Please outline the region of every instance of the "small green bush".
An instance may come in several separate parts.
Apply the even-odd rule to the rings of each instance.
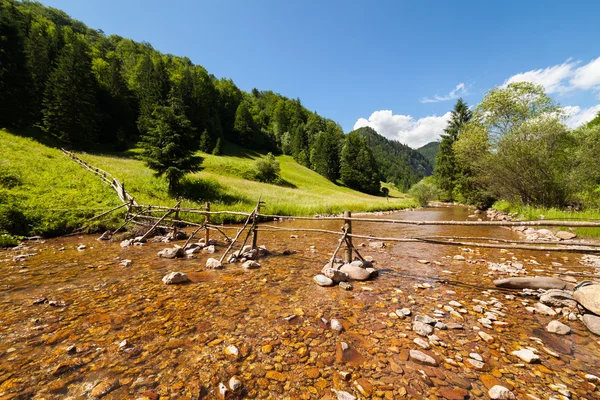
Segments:
[[[28,219],[23,212],[13,205],[0,204],[0,233],[5,233],[13,235],[27,235],[29,228],[29,223]]]
[[[0,234],[0,248],[11,247],[17,246],[19,243],[19,241],[18,237],[12,235],[6,234]]]
[[[254,166],[254,175],[256,179],[261,182],[269,183],[273,183],[279,178],[280,168],[280,164],[275,158],[273,154],[269,152],[265,158],[261,158],[255,161]]]
[[[410,196],[414,197],[421,206],[427,206],[430,201],[438,199],[440,195],[440,191],[435,184],[424,179],[417,183],[412,186],[408,192]]]

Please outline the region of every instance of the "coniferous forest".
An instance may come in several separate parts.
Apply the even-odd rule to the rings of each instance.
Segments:
[[[148,165],[162,175],[163,171],[174,185],[179,175],[198,167],[192,164],[202,159],[192,157],[196,150],[219,155],[225,141],[234,142],[246,148],[290,155],[299,163],[310,168],[334,182],[339,179],[346,185],[365,192],[379,193],[378,179],[386,180],[405,190],[431,172],[430,164],[414,150],[373,133],[353,140],[354,152],[369,153],[359,160],[344,158],[344,147],[349,141],[339,124],[305,108],[299,99],[291,99],[271,91],[254,89],[249,93],[239,89],[231,79],[217,78],[201,66],[184,57],[160,53],[148,43],[140,43],[115,35],[106,36],[101,30],[91,29],[59,10],[28,1],[0,0],[0,21],[2,48],[0,55],[0,126],[17,129],[36,126],[60,140],[65,147],[89,151],[117,151],[140,145],[155,165]],[[343,173],[343,163],[352,163],[359,176],[365,171],[372,175],[347,178]],[[181,159],[176,165],[162,160],[174,157]],[[186,149],[166,154],[164,148]],[[160,135],[167,128],[178,135]],[[393,152],[383,151],[383,143]],[[358,161],[372,164],[356,165]]]

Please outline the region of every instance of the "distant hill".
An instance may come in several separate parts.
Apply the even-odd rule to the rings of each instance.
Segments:
[[[435,167],[435,159],[439,151],[439,148],[440,142],[436,141],[427,144],[415,150],[417,151],[425,157],[428,161],[432,168]]]
[[[424,177],[432,174],[433,169],[431,165],[423,155],[417,151],[397,141],[388,139],[380,135],[373,129],[369,127],[364,127],[356,130],[366,139],[368,144],[371,149],[379,167],[382,180],[395,184],[399,189],[404,191]]]

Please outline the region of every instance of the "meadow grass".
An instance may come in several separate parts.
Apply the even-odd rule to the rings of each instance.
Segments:
[[[517,205],[512,204],[506,201],[497,201],[493,206],[494,209],[511,213],[516,213],[522,220],[537,220],[541,219],[552,220],[563,220],[567,221],[572,220],[596,220],[600,221],[600,210],[590,210],[576,211],[562,210],[554,208],[542,208],[529,206]],[[581,237],[592,238],[600,238],[600,228],[575,228],[574,233]],[[559,227],[554,230],[560,230]]]
[[[256,159],[265,155],[227,143],[221,156],[199,153],[204,159],[202,171],[186,176],[183,181],[179,196],[170,195],[166,179],[157,176],[139,159],[140,149],[133,149],[122,153],[105,155],[81,153],[76,154],[93,165],[109,172],[125,184],[125,188],[140,204],[172,206],[182,199],[182,207],[203,208],[207,201],[211,202],[211,210],[252,211],[259,197],[266,203],[261,212],[282,215],[307,215],[340,213],[346,210],[357,212],[391,210],[416,206],[416,202],[389,185],[390,193],[389,198],[367,195],[331,182],[313,171],[296,163],[290,156],[277,156],[281,169],[282,185],[269,184],[244,179]],[[27,234],[51,236],[68,232],[82,225],[87,218],[120,203],[115,192],[98,178],[63,155],[59,149],[47,146],[33,139],[15,135],[0,129],[0,207],[22,210],[28,227]],[[101,222],[107,226],[114,226],[119,220],[119,214]],[[182,214],[182,218],[195,220],[199,217]],[[235,221],[231,218],[217,220],[214,222]],[[0,216],[0,233],[2,233],[2,221]]]
[[[0,232],[2,228],[2,223],[9,213],[24,220],[11,222],[28,226],[21,232],[33,235],[50,235],[63,233],[79,226],[99,209],[107,209],[120,203],[111,189],[97,178],[63,155],[59,149],[46,146],[32,139],[11,134],[4,130],[0,130]]]

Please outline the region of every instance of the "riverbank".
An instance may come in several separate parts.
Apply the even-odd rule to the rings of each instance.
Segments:
[[[543,208],[528,206],[518,206],[505,201],[497,201],[492,208],[499,211],[505,212],[512,215],[516,218],[523,220],[537,220],[541,219],[552,220],[600,220],[600,210],[595,210],[573,211]],[[572,230],[579,238],[587,238],[600,239],[600,228],[576,228]]]

